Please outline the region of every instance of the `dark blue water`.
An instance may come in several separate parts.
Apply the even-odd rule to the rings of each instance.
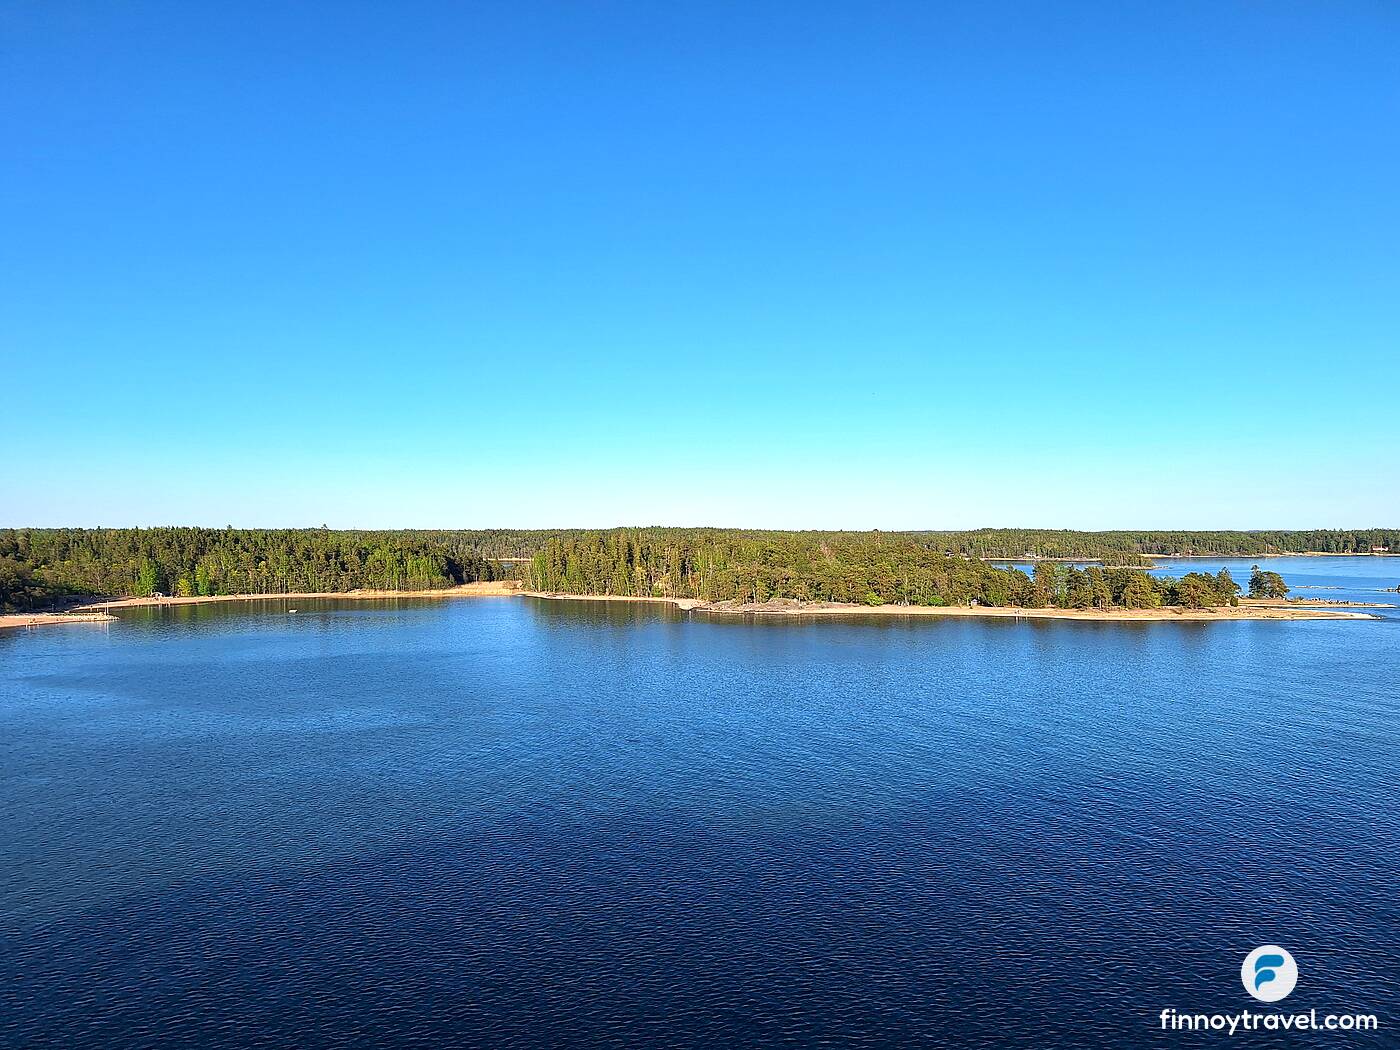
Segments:
[[[434,603],[281,603],[125,613],[121,623],[0,634],[0,804],[4,817],[0,1042],[12,1046],[1164,1046],[1223,1041],[1156,1030],[1159,1011],[1275,1010],[1246,997],[1238,977],[1244,954],[1269,941],[1291,949],[1302,974],[1286,1009],[1380,1013],[1379,1036],[1235,1037],[1257,1045],[1395,1045],[1400,954],[1400,620],[1120,624],[935,620],[716,622],[653,607],[502,599]]]

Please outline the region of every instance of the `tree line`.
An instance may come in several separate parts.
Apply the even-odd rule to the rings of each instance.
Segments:
[[[985,529],[957,531],[866,532],[816,531],[797,533],[832,543],[878,535],[908,540],[946,554],[1005,561],[1060,559],[1101,562],[1106,565],[1150,566],[1152,557],[1181,556],[1247,557],[1297,553],[1364,554],[1380,552],[1400,554],[1400,529],[1373,529],[1355,530],[1149,531],[1086,531],[1035,529]],[[464,533],[451,535],[482,537],[483,552],[496,556],[529,557],[555,539],[574,540],[598,530],[561,530],[527,531],[496,530],[489,533]],[[794,533],[759,530],[650,527],[638,530],[657,535],[731,536],[752,540],[783,537]]]
[[[1102,563],[1089,586],[1092,601],[1102,601],[1099,573],[1116,603],[1158,600],[1175,605],[1177,596],[1159,581],[1129,585],[1115,568],[1151,565],[1148,555],[1248,556],[1311,551],[1335,553],[1400,552],[1400,529],[1221,532],[995,529],[915,532],[777,531],[662,527],[608,530],[286,530],[161,527],[145,529],[0,529],[0,609],[29,609],[83,597],[332,591],[366,588],[418,590],[519,575],[527,569],[545,590],[587,571],[586,593],[651,593],[651,589],[699,588],[708,594],[805,596],[833,600],[954,601],[971,598],[996,604],[1069,601],[1083,601],[1080,577],[1058,569],[1055,582],[981,564],[985,560],[1032,561],[1067,559]],[[616,550],[596,554],[600,536],[626,536],[634,551],[620,577]],[[605,574],[612,592],[598,590]],[[605,558],[606,572],[592,563]],[[1189,600],[1198,587],[1187,583]]]
[[[0,531],[0,609],[31,609],[81,597],[173,595],[272,594],[305,591],[345,591],[360,588],[423,590],[506,577],[511,570],[481,553],[479,547],[418,533],[299,530],[155,528],[147,529],[41,529]]]
[[[532,589],[558,593],[699,599],[708,602],[761,603],[776,599],[879,604],[1094,608],[1148,608],[1166,605],[1199,608],[1238,604],[1240,587],[1225,569],[1216,574],[1193,572],[1179,579],[1154,577],[1132,567],[1077,566],[1054,561],[1039,561],[1030,573],[938,549],[912,534],[725,533],[719,530],[622,530],[554,537],[535,555],[526,569],[525,580]]]

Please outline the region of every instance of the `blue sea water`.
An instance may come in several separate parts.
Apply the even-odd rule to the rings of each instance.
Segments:
[[[0,809],[4,810],[0,1043],[11,1047],[694,1046],[1197,1047],[1223,1040],[1157,1030],[1159,1012],[1303,1011],[1379,1013],[1378,1035],[1250,1036],[1246,1045],[1397,1045],[1400,961],[1400,618],[1365,622],[1084,623],[866,618],[819,621],[709,620],[654,606],[482,598],[452,602],[279,602],[123,612],[121,622],[0,634]],[[1301,970],[1296,992],[1276,1007],[1249,1000],[1238,977],[1244,954],[1267,942],[1288,947]]]

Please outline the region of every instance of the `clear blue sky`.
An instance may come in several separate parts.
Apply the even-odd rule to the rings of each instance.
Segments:
[[[135,524],[426,526],[681,524],[859,528],[1364,526],[1399,523],[1400,7],[1391,2],[989,3],[88,3],[47,0],[0,7],[0,388],[3,392],[0,525]]]

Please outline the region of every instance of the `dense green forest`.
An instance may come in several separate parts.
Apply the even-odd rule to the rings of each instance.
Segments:
[[[0,609],[37,608],[85,597],[166,594],[206,595],[375,588],[418,590],[524,574],[541,589],[746,599],[776,596],[851,601],[959,602],[974,599],[991,604],[1078,603],[1103,601],[1106,586],[1111,604],[1192,601],[1204,583],[1141,581],[1116,567],[1150,565],[1147,555],[1252,556],[1292,552],[1367,553],[1377,550],[1400,551],[1400,529],[1218,532],[991,529],[955,532],[785,532],[723,529],[651,528],[610,530],[423,530],[377,531],[160,528],[142,529],[0,529]],[[984,564],[984,560],[1077,559],[1102,562],[1104,569],[1037,568],[1037,578]],[[1173,587],[1187,587],[1185,599]]]
[[[446,587],[472,581],[504,578],[511,570],[480,552],[492,541],[484,534],[175,528],[144,529],[45,529],[0,531],[0,608],[17,609],[35,608],[80,596],[268,594],[302,591],[344,591],[357,588],[416,590]]]
[[[961,605],[975,603],[993,606],[1095,608],[1179,605],[1197,608],[1238,603],[1239,586],[1224,569],[1219,574],[1191,573],[1181,579],[1155,578],[1129,567],[1074,566],[1056,561],[1038,561],[1032,575],[960,554],[948,554],[915,534],[726,533],[716,530],[616,530],[552,538],[531,560],[524,577],[532,589],[559,593],[678,597],[714,602],[765,602],[773,599],[915,605]]]
[[[1120,531],[1090,532],[1036,529],[986,529],[966,531],[860,532],[816,531],[796,533],[756,530],[673,528],[650,528],[637,531],[659,536],[697,536],[739,538],[754,540],[799,535],[830,543],[876,536],[906,539],[944,553],[994,560],[1076,559],[1114,565],[1151,565],[1150,556],[1248,557],[1273,554],[1300,553],[1363,554],[1380,551],[1400,553],[1400,529],[1216,531]],[[483,536],[481,550],[488,556],[528,557],[555,539],[572,540],[589,534],[589,530],[553,530],[529,532],[466,533],[458,535]]]

